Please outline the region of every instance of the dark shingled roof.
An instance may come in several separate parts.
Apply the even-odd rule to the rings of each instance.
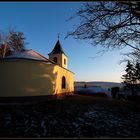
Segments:
[[[56,44],[51,53],[48,54],[50,55],[55,54],[64,53],[65,54],[61,45],[59,41],[59,39]]]

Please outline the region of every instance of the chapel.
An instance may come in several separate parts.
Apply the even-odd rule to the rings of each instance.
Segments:
[[[25,50],[21,52],[17,53],[15,53],[9,56],[2,59],[1,58],[0,67],[0,78],[1,76],[0,84],[1,93],[0,91],[0,97],[21,97],[42,96],[54,95],[69,94],[73,94],[74,90],[74,74],[72,71],[68,70],[68,57],[65,53],[59,40],[59,38],[51,52],[48,54],[48,58],[31,49],[32,50]]]

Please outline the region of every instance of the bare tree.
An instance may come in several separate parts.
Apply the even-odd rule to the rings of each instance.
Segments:
[[[8,46],[13,50],[11,51],[16,51],[17,52],[21,51],[25,49],[25,38],[23,33],[21,32],[9,31],[9,38],[7,42]]]
[[[11,53],[13,52],[17,52],[25,50],[25,43],[26,45],[25,40],[25,38],[23,33],[22,32],[18,32],[11,30],[6,34],[2,32],[0,34],[0,57],[3,58],[6,56],[13,54]]]
[[[86,40],[93,44],[93,45],[97,45],[99,44],[107,49],[112,49],[117,48],[119,49],[128,46],[130,47],[139,53],[140,53],[140,2],[138,1],[133,1],[135,2],[130,1],[126,2],[115,2],[111,1],[113,2],[92,2],[84,3],[82,7],[81,7],[73,18],[75,17],[79,17],[80,18],[80,22],[73,31],[68,33],[67,37],[72,36],[76,39]]]
[[[3,57],[11,55],[12,52],[11,51],[7,44],[1,44],[0,47],[0,58],[5,58]]]
[[[129,61],[128,60],[132,63],[135,64],[136,62],[140,63],[140,51],[136,50],[132,49],[134,50],[131,50],[131,52],[125,53],[122,54],[126,57],[124,59],[120,61],[120,63],[125,62]]]
[[[9,54],[10,54],[10,48],[7,43],[9,38],[8,35],[2,32],[0,34],[0,57],[3,58]]]

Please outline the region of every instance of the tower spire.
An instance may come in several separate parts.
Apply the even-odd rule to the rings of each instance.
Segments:
[[[53,49],[48,55],[49,55],[49,59],[53,61],[60,66],[66,68],[67,70],[67,67],[68,63],[67,65],[68,61],[67,63],[68,59],[64,52],[59,40],[59,33],[58,35],[58,39],[56,43],[54,48]]]

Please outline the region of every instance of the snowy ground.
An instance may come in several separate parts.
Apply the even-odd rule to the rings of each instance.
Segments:
[[[27,104],[21,105],[12,104],[4,105],[5,104],[0,105],[0,137],[49,137],[53,138],[54,137],[70,137],[74,138],[85,137],[103,137],[107,138],[112,137],[133,137],[135,138],[140,137],[140,105],[132,102],[115,100],[108,98],[98,97],[79,95],[74,96],[59,100],[48,101],[45,103],[39,103],[31,105]]]

